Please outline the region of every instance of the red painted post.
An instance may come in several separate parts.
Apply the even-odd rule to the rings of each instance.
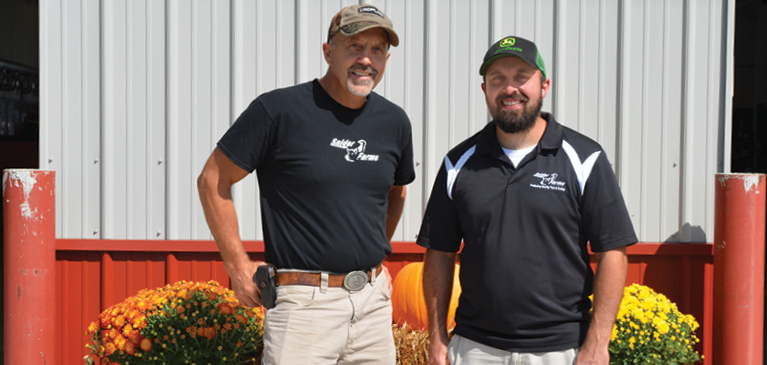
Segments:
[[[762,364],[763,352],[764,284],[765,262],[765,199],[767,193],[764,174],[716,174],[715,193],[714,268],[714,321],[713,364]]]
[[[4,232],[3,237],[4,271],[4,364],[55,364],[55,261],[55,171],[5,169],[2,175],[2,195]]]

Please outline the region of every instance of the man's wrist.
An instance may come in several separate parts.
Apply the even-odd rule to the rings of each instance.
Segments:
[[[231,276],[235,275],[240,272],[247,271],[248,267],[253,263],[247,255],[243,255],[243,257],[232,260],[226,261],[224,263],[225,269]],[[263,262],[257,262],[256,268],[259,264],[263,264]]]

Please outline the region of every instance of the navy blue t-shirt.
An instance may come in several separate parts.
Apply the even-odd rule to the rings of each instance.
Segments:
[[[219,149],[238,166],[249,172],[257,171],[265,245],[265,259],[279,268],[321,270],[340,273],[373,267],[392,252],[386,233],[387,196],[393,185],[406,185],[415,179],[410,122],[404,110],[374,92],[370,94],[363,107],[353,110],[340,105],[327,94],[318,81],[310,82],[272,91],[261,95],[249,105],[218,143]]]
[[[458,252],[462,241],[460,278],[462,291],[455,317],[455,333],[480,343],[510,351],[537,352],[558,351],[581,346],[588,327],[593,278],[587,244],[597,253],[637,243],[637,239],[618,184],[606,155],[596,141],[561,125],[549,113],[541,113],[548,123],[540,143],[515,168],[498,143],[495,124],[490,123],[481,131],[449,151],[436,178],[417,241],[420,246],[447,252]]]

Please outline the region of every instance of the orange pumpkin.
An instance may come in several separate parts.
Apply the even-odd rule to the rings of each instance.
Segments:
[[[393,293],[391,298],[393,310],[393,321],[401,326],[406,323],[410,326],[416,329],[424,329],[428,328],[428,318],[425,299],[424,299],[422,283],[423,267],[423,262],[411,263],[407,265],[398,272],[393,284]],[[448,310],[447,327],[452,329],[455,325],[454,317],[461,291],[459,279],[459,271],[460,267],[457,263],[455,267],[452,294]]]

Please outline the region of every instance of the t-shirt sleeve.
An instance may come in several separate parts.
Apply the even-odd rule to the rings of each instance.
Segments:
[[[394,185],[406,185],[414,181],[416,176],[414,166],[412,134],[412,128],[409,120],[406,115],[404,117],[406,121],[402,137],[400,159],[395,172],[394,181]]]
[[[463,238],[458,211],[453,200],[450,199],[447,192],[447,172],[444,163],[443,163],[435,180],[419,233],[416,242],[417,244],[426,248],[447,252],[456,252],[460,249],[460,245]]]
[[[237,119],[216,145],[235,164],[250,173],[263,164],[268,158],[272,149],[276,128],[274,122],[265,109],[260,100],[256,98]]]
[[[634,244],[638,241],[637,237],[616,178],[604,151],[601,152],[585,185],[582,200],[582,221],[583,229],[590,243],[593,252],[604,252],[617,248]]]

